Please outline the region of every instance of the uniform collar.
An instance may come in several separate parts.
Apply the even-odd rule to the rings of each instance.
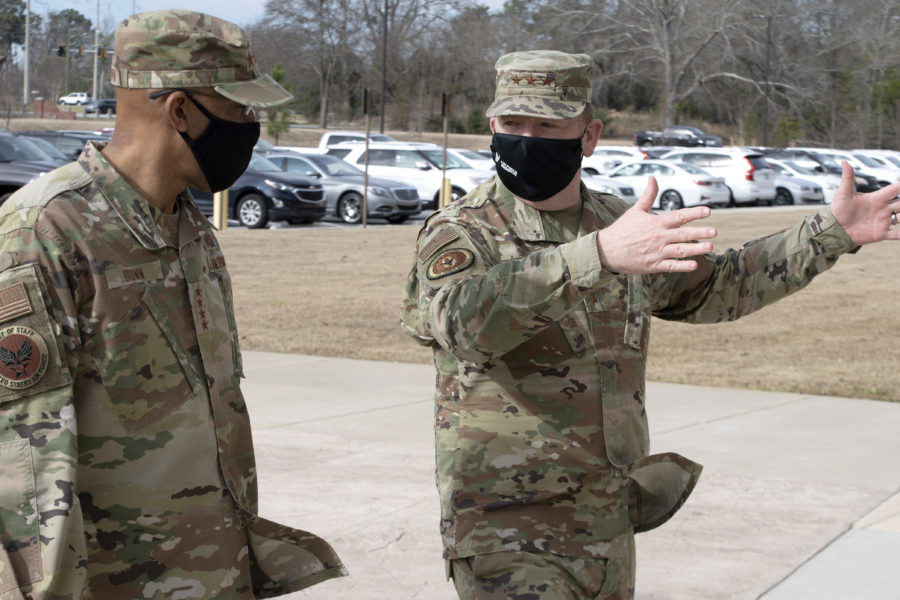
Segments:
[[[501,202],[511,216],[516,228],[517,237],[526,241],[547,241],[557,243],[566,243],[557,227],[549,226],[546,222],[548,214],[518,200],[498,179],[497,184],[498,195]],[[579,228],[579,237],[605,227],[613,222],[616,218],[607,209],[601,198],[594,194],[581,181],[580,186],[580,193],[582,201],[582,213],[581,224]]]
[[[79,157],[78,162],[91,178],[112,209],[141,244],[147,249],[156,250],[170,245],[153,216],[153,211],[148,203],[113,167],[100,152],[105,145],[89,141]],[[185,190],[180,196],[179,246],[181,247],[212,229],[211,224],[198,210],[189,192]]]

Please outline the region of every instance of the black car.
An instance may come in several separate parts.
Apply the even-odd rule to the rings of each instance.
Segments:
[[[23,131],[19,134],[45,139],[58,148],[64,154],[72,160],[76,160],[88,141],[95,141],[108,142],[111,136],[108,134],[84,131],[62,130],[57,131]]]
[[[326,206],[324,190],[321,183],[310,178],[286,172],[260,154],[255,152],[247,169],[228,190],[228,215],[249,228],[263,228],[270,221],[285,220],[293,224],[308,223],[320,220],[325,214]],[[201,212],[209,216],[213,214],[213,198],[211,193],[191,188],[191,192]]]
[[[109,114],[116,115],[116,99],[98,99],[96,100],[92,100],[84,105],[84,113],[87,114],[95,113],[99,115]]]
[[[51,160],[47,155],[40,152],[26,140],[4,133],[0,133],[0,205],[14,192],[33,179],[56,168],[58,164]]]

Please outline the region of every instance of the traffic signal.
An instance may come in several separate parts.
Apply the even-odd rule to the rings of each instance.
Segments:
[[[58,46],[57,51],[57,55],[61,57],[65,57],[67,53],[67,49],[65,44],[62,44]]]

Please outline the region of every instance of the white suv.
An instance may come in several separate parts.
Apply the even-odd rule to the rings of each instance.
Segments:
[[[744,204],[761,203],[772,204],[776,196],[775,173],[762,155],[751,150],[734,147],[725,148],[681,149],[672,151],[660,157],[667,160],[695,165],[712,175],[723,177],[730,192],[730,204]]]
[[[376,177],[403,182],[416,187],[424,208],[437,208],[443,177],[441,168],[443,152],[442,147],[434,144],[427,144],[395,142],[369,143],[369,173]],[[448,152],[446,175],[451,185],[451,200],[461,197],[492,176],[493,172],[473,169]],[[365,170],[366,158],[366,144],[349,142],[335,145],[329,148],[326,154],[337,156],[361,170]]]
[[[58,104],[73,105],[83,105],[88,103],[91,99],[91,94],[84,92],[73,92],[59,98]]]

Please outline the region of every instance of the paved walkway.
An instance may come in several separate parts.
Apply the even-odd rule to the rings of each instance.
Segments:
[[[712,600],[735,599],[792,600],[898,600],[900,588],[900,405],[862,400],[668,384],[650,382],[647,394],[653,452],[676,451],[705,465],[703,477],[685,507],[663,527],[638,536],[637,600]],[[325,600],[455,600],[451,585],[446,583],[437,526],[438,502],[434,481],[431,395],[434,377],[431,366],[255,352],[244,353],[247,396],[254,429],[260,481],[261,512],[265,516],[322,535],[334,545],[350,571],[350,577],[325,582],[289,597]]]

